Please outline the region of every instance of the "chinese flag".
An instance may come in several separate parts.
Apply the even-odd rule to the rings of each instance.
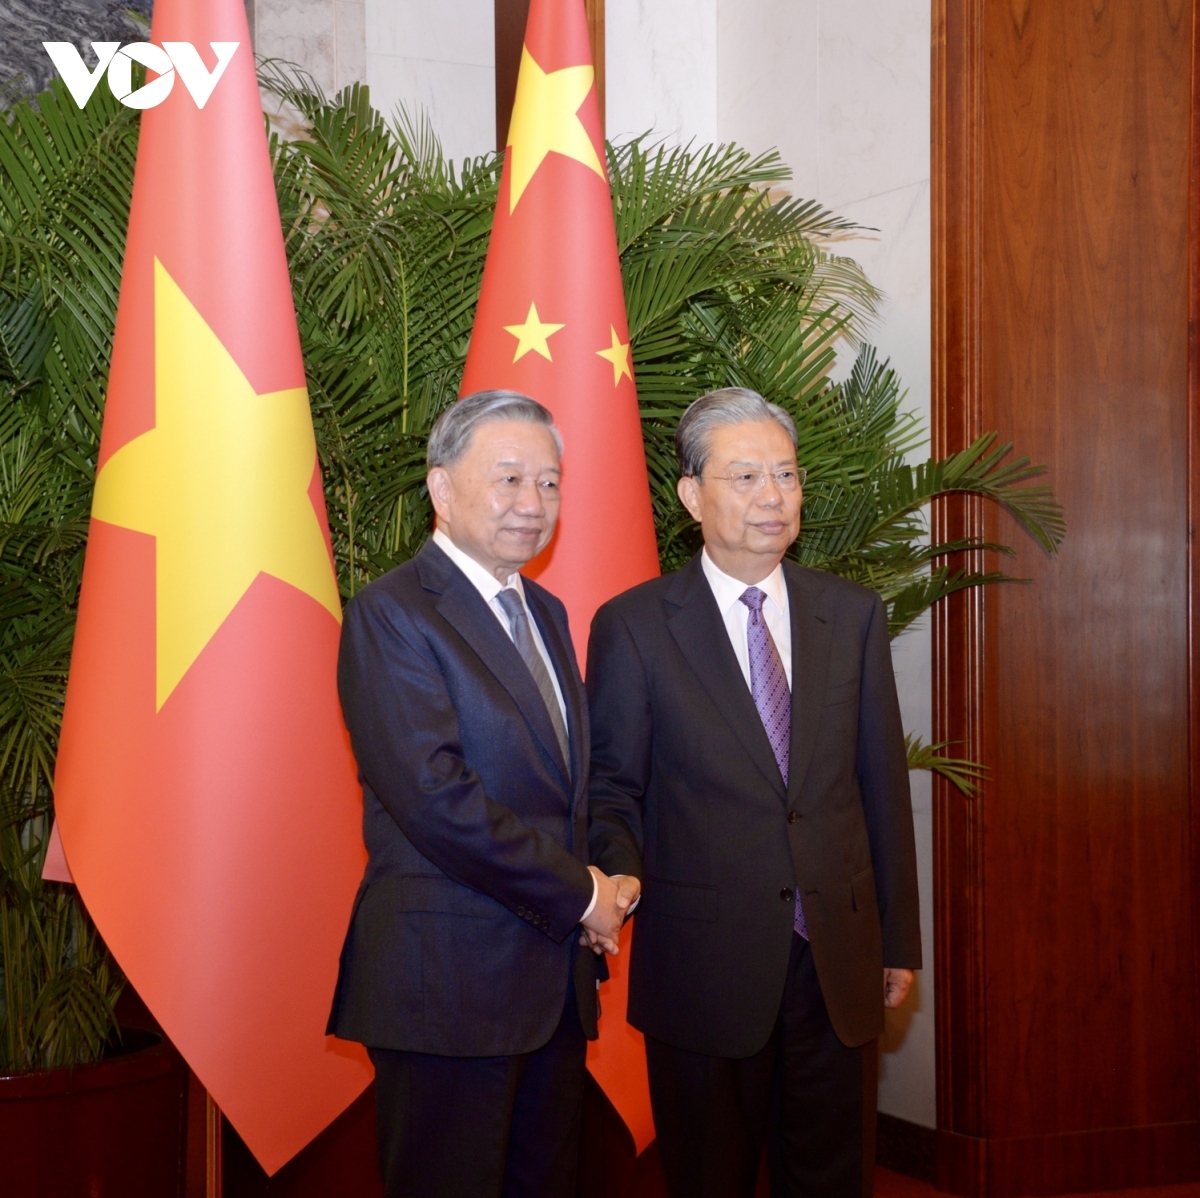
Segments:
[[[177,78],[165,102],[144,112],[82,592],[56,776],[56,813],[68,864],[91,914],[124,972],[269,1174],[277,1170],[366,1088],[372,1073],[361,1049],[324,1036],[342,940],[364,864],[359,789],[336,694],[335,667],[341,616],[298,335],[243,0],[157,0],[152,41],[193,43],[211,70],[214,41],[239,45],[202,109]]]
[[[659,573],[659,567],[599,111],[583,0],[531,0],[525,39],[494,224],[462,386],[463,394],[490,388],[516,389],[533,397],[551,409],[565,442],[562,514],[554,542],[527,570],[566,602],[577,647],[583,650],[594,611],[610,597]],[[653,1137],[642,1036],[625,1022],[628,950],[632,926],[626,926],[621,956],[612,960],[612,979],[604,988],[600,1041],[589,1046],[589,1067],[633,1133],[639,1152]]]

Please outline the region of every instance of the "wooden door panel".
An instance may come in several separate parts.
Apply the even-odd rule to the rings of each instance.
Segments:
[[[938,735],[960,741],[992,770],[982,796],[971,805],[941,788],[937,820],[939,1122],[956,1189],[983,1193],[1047,1193],[1093,1185],[1099,1144],[1120,1142],[1130,1184],[1162,1179],[1164,1142],[1184,1175],[1194,1168],[1197,1112],[1189,738],[1189,262],[1189,170],[1192,151],[1193,6],[1179,1],[942,0],[935,10],[935,441],[944,452],[993,427],[1043,464],[1067,512],[1068,536],[1057,558],[1049,558],[1003,516],[959,502],[938,514],[941,531],[972,529],[1019,547],[1012,561],[986,561],[1031,581],[960,598],[935,621]]]

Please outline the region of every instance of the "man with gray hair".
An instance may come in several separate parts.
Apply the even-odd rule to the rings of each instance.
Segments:
[[[368,862],[345,943],[328,1031],[367,1045],[375,1066],[380,1160],[388,1198],[574,1198],[587,1037],[595,1038],[597,957],[578,941],[615,948],[615,936],[640,887],[636,878],[612,880],[587,862],[589,734],[585,700],[563,604],[519,571],[551,541],[559,511],[561,441],[547,409],[517,392],[491,391],[469,395],[442,414],[429,436],[427,481],[437,527],[418,555],[363,589],[347,606],[338,667],[339,691],[362,781]]]
[[[702,396],[689,407],[676,430],[680,500],[702,530],[704,549],[683,569],[635,588],[602,606],[592,624],[587,679],[592,725],[591,839],[593,859],[604,871],[643,878],[630,966],[628,1019],[645,1034],[652,1103],[661,1157],[672,1198],[751,1198],[765,1144],[773,1198],[850,1198],[863,1192],[863,1047],[882,1033],[884,1008],[902,1003],[920,963],[916,870],[906,759],[883,605],[878,594],[834,576],[783,560],[798,535],[805,471],[797,464],[795,427],[787,412],[751,391],[730,388]]]

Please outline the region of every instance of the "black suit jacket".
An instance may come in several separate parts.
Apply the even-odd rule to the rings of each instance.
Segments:
[[[605,872],[641,875],[645,887],[636,918],[630,973],[629,1020],[636,1027],[670,1045],[714,1055],[744,1058],[763,1048],[779,1013],[792,937],[794,887],[800,888],[818,976],[834,1029],[847,1045],[863,1044],[883,1031],[882,972],[884,966],[918,968],[921,962],[916,868],[907,766],[883,605],[875,593],[829,574],[784,563],[792,636],[792,717],[789,783],[786,789],[698,556],[681,570],[628,591],[600,609],[592,625],[587,674],[593,737],[590,833],[593,859]]]
[[[432,541],[411,560],[366,587],[346,608],[338,666],[339,694],[363,783],[365,839],[369,858],[344,947],[328,1031],[375,1047],[452,1056],[494,1056],[532,1051],[547,1043],[561,1018],[572,968],[584,1031],[595,1037],[595,965],[592,953],[575,951],[575,930],[593,892],[586,838],[589,733],[584,695],[562,603],[536,584],[525,579],[526,598],[554,664],[567,707],[571,758],[569,774],[544,703],[517,649],[473,584]]]

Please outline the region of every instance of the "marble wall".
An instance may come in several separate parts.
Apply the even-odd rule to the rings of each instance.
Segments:
[[[257,54],[298,63],[329,94],[357,80],[370,85],[374,106],[392,116],[400,105],[414,115],[423,112],[429,115],[447,153],[455,159],[486,153],[494,148],[495,104],[493,0],[439,0],[435,5],[419,0],[245,0]]]
[[[715,86],[718,52],[716,0],[606,0],[606,120],[608,136],[616,138],[652,131],[657,135],[709,144],[718,139],[718,99]]]
[[[364,0],[245,0],[256,54],[285,60],[303,67],[325,92],[331,94],[348,84],[365,78]]]
[[[494,0],[438,0],[437,4],[418,0],[365,0],[366,74],[375,107],[391,114],[400,103],[411,113],[426,110],[447,154],[456,159],[490,152],[495,145]]]
[[[91,41],[115,41],[126,43],[144,39],[151,12],[151,0],[125,0],[119,5],[103,0],[0,0],[0,92],[5,98],[36,94],[49,86],[57,71],[42,45],[43,41],[68,41],[76,44],[90,69],[96,61],[90,46]]]
[[[718,71],[712,85],[719,102],[719,137],[757,150],[776,148],[793,172],[793,189],[797,194],[825,199],[820,183],[818,107],[820,72],[820,0],[714,0],[718,19]]]

